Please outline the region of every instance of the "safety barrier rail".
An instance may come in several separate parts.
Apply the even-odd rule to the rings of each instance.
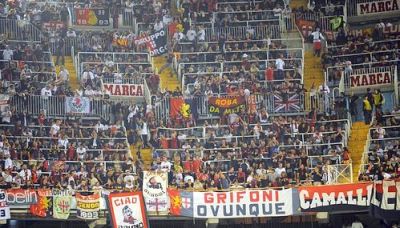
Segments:
[[[5,34],[8,39],[13,40],[22,40],[41,41],[41,38],[42,34],[41,30],[27,20],[22,20],[4,19],[0,19],[0,34]]]
[[[9,102],[10,106],[14,107],[17,113],[22,113],[25,111],[33,115],[39,115],[44,110],[47,116],[69,116],[70,114],[66,112],[66,106],[65,108],[66,101],[66,97],[58,96],[39,96],[35,95],[27,96],[22,96],[16,95],[11,97]],[[110,120],[112,109],[111,105],[108,101],[100,99],[90,99],[91,113],[86,115],[96,115],[106,120]]]
[[[104,62],[97,62],[97,64],[103,64],[107,61],[112,61],[114,65],[115,64],[121,63],[130,63],[128,64],[126,65],[144,64],[152,62],[148,53],[142,53],[122,52],[78,52],[75,57],[76,58],[75,62],[76,72],[83,72],[82,66],[81,66],[83,62],[88,62],[88,57],[92,61],[99,58]],[[80,78],[81,74],[78,74],[78,78]],[[136,63],[134,64],[129,62],[131,61]]]
[[[282,27],[278,24],[279,25],[272,24],[274,25],[251,25],[251,23],[244,26],[235,26],[223,27],[205,28],[206,36],[206,41],[218,40],[217,39],[218,36],[231,37],[235,39],[241,38],[245,39],[248,34],[252,34],[260,39],[267,37],[274,39],[278,39],[281,37]]]

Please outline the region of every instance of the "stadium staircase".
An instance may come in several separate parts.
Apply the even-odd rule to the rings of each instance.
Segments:
[[[324,83],[324,75],[321,63],[321,61],[320,57],[317,57],[313,55],[313,53],[312,48],[309,48],[306,52],[305,50],[304,59],[304,85],[308,92],[314,83],[315,89],[319,89],[317,88]]]
[[[360,168],[360,166],[362,163],[361,158],[362,160],[362,154],[364,153],[364,149],[366,144],[367,137],[369,132],[369,125],[368,125],[361,121],[357,122],[354,122],[352,125],[350,137],[348,144],[348,148],[351,154],[352,166],[353,178],[353,182],[357,182]]]
[[[131,155],[134,161],[136,161],[140,158],[138,158],[138,153],[136,152],[140,151],[140,153],[141,159],[144,165],[144,169],[149,170],[150,170],[153,159],[152,158],[152,150],[148,148],[144,149],[141,148],[142,144],[141,142],[135,145],[131,145],[130,147]]]
[[[174,91],[177,87],[181,87],[176,75],[170,67],[164,69],[160,75],[159,73],[160,79],[160,85],[161,89],[165,89],[170,91]],[[158,70],[165,64],[167,60],[164,56],[160,56],[156,57],[153,57],[152,60],[153,69],[155,73],[158,73]]]
[[[80,86],[79,80],[78,80],[75,68],[72,57],[70,56],[65,56],[65,61],[64,66],[68,71],[70,75],[69,80],[69,85],[71,86],[72,90],[72,91],[76,91]],[[60,66],[56,66],[56,72],[58,76],[60,70]],[[53,61],[55,64],[56,60],[56,58],[57,57],[53,56]]]
[[[290,7],[291,9],[295,9],[295,8],[297,9],[303,7],[305,9],[307,9],[308,0],[292,0],[290,3]]]

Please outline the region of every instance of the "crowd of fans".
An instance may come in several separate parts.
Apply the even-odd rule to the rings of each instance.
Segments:
[[[391,38],[389,34],[383,34],[383,26],[390,26],[383,23],[378,23],[371,34],[366,33],[356,34],[340,29],[336,37],[336,45],[328,48],[328,52],[322,55],[322,62],[325,69],[327,69],[328,77],[329,82],[333,85],[337,85],[340,80],[342,71],[346,74],[351,74],[353,70],[368,67],[382,67],[386,66],[399,65],[400,48],[399,48],[400,40]]]
[[[223,116],[220,120],[211,119],[199,120],[195,114],[162,120],[157,117],[152,103],[140,105],[115,102],[109,122],[98,118],[68,117],[60,118],[48,117],[45,109],[36,116],[26,112],[19,113],[12,107],[4,108],[1,113],[0,148],[1,156],[0,185],[5,188],[53,187],[80,190],[140,188],[142,169],[167,171],[169,175],[169,184],[181,188],[210,189],[228,189],[232,187],[258,188],[330,183],[331,177],[326,166],[333,164],[347,164],[351,162],[350,152],[346,146],[350,124],[333,112],[321,114],[313,111],[307,115],[272,117],[260,103],[257,108]],[[15,95],[40,95],[44,97],[56,95],[97,97],[104,95],[102,80],[113,84],[142,82],[145,77],[153,92],[164,97],[226,95],[239,95],[248,98],[250,94],[285,93],[301,93],[305,91],[300,82],[302,78],[302,50],[287,48],[290,41],[280,38],[281,31],[264,33],[251,26],[274,27],[278,16],[291,13],[286,1],[253,1],[242,3],[219,1],[182,1],[180,6],[171,6],[168,2],[127,0],[122,4],[115,4],[127,13],[145,16],[137,17],[138,31],[107,30],[99,31],[76,31],[69,27],[70,12],[66,5],[42,4],[35,3],[11,5],[10,1],[0,6],[0,17],[27,21],[42,25],[53,20],[60,20],[64,25],[57,28],[43,28],[43,42],[11,42],[4,38],[0,44],[2,94]],[[346,65],[345,70],[352,69],[350,65],[364,62],[383,62],[398,59],[398,41],[369,42],[379,39],[380,33],[367,37],[355,37],[340,30],[337,37],[337,47],[329,49],[322,59],[324,67]],[[159,72],[153,72],[147,55],[132,52],[142,52],[144,47],[135,47],[133,40],[142,33],[162,29],[167,27],[170,38],[168,58],[177,57],[181,75],[185,78],[186,90],[166,91],[163,95],[159,90]],[[371,145],[370,164],[361,179],[379,179],[399,176],[398,139],[398,117],[389,118],[383,117],[372,131],[372,138],[380,139]],[[56,65],[63,65],[65,52],[69,40],[75,40],[76,51],[91,52],[80,56],[80,89],[72,92],[69,86],[69,72],[61,66],[57,75],[49,52],[52,46],[57,57]],[[311,2],[314,11],[322,10],[326,15],[338,14],[332,2],[325,7]],[[219,31],[225,28],[242,26],[247,25],[243,33],[222,32],[210,35],[211,27]],[[153,159],[150,165],[143,161],[142,152],[151,147]],[[86,1],[78,7],[93,7],[93,1]],[[177,8],[178,16],[172,17],[169,9]],[[109,7],[109,1],[96,2],[101,6]],[[329,71],[330,78],[338,73]],[[334,57],[348,53],[348,57]],[[373,59],[365,59],[364,53]],[[323,85],[321,92],[327,91]]]
[[[365,154],[367,164],[362,168],[363,172],[360,173],[359,179],[364,181],[369,180],[375,180],[394,179],[400,177],[400,147],[399,143],[400,135],[400,111],[398,107],[390,113],[386,113],[383,115],[377,116],[370,131],[371,142],[367,154]]]

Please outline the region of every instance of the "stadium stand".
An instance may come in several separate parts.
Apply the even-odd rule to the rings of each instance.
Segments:
[[[184,191],[225,191],[245,189],[279,189],[398,179],[400,175],[400,120],[398,71],[400,51],[400,39],[384,32],[390,23],[374,23],[371,33],[356,33],[347,22],[348,1],[229,0],[197,1],[149,1],[137,0],[115,1],[0,1],[0,189],[37,189],[68,190],[72,192],[124,192],[143,191],[144,172],[166,173],[168,186]],[[160,49],[158,36],[166,38]]]

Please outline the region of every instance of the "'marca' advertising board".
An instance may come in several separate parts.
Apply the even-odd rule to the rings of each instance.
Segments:
[[[357,4],[357,12],[358,16],[367,15],[374,15],[379,14],[392,12],[396,12],[396,11],[400,12],[400,0],[383,0],[379,1],[371,1],[360,3]]]

